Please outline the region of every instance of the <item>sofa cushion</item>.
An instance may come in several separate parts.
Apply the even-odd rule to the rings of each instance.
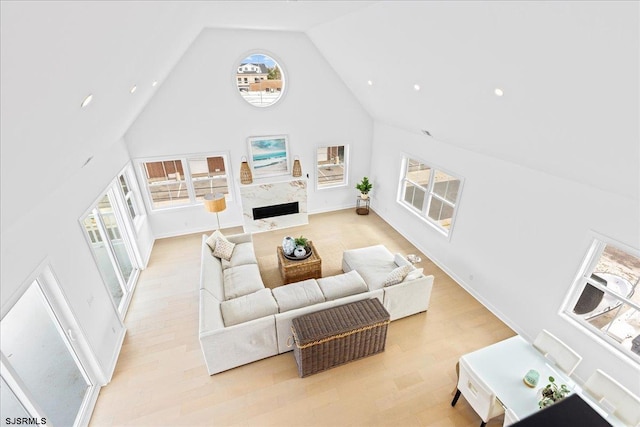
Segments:
[[[220,238],[216,238],[215,245],[213,252],[214,256],[228,261],[231,259],[234,249],[236,245],[232,243],[225,239]]]
[[[220,260],[212,255],[207,245],[202,245],[204,246],[203,250],[201,272],[200,287],[208,291],[219,300],[224,300],[223,275],[222,266]]]
[[[384,281],[383,286],[389,286],[397,284],[403,281],[404,279],[413,268],[413,266],[409,265],[405,265],[396,268],[391,271],[387,276]]]
[[[225,300],[229,300],[235,298],[252,293],[263,288],[264,287],[257,264],[250,264],[233,267],[224,270],[224,290]]]
[[[252,242],[247,243],[242,243],[236,244],[231,257],[230,260],[222,259],[222,268],[225,269],[236,266],[240,265],[251,264],[257,264],[257,259],[256,259]]]
[[[382,245],[377,245],[358,249],[348,250],[343,253],[343,269],[345,272],[353,270],[357,270],[367,285],[369,290],[375,290],[384,288],[384,282],[387,276],[393,269],[397,267],[392,253]]]
[[[405,282],[417,279],[421,277],[423,277],[423,268],[414,268],[407,274],[403,280],[403,282]]]
[[[212,252],[215,250],[216,240],[219,239],[227,240],[225,236],[218,230],[216,230],[206,239],[206,243],[210,248]]]
[[[278,287],[272,289],[272,293],[278,304],[280,313],[306,306],[326,301],[315,279],[306,280]]]
[[[410,261],[407,260],[406,257],[398,253],[397,253],[395,254],[394,255],[394,261],[397,266],[411,265]]]
[[[221,303],[221,311],[225,326],[227,327],[278,313],[278,306],[270,290],[265,288],[253,293],[245,295],[241,297],[225,301]]]
[[[328,277],[317,279],[318,285],[327,301],[367,291],[368,289],[366,284],[361,276],[355,269],[349,272]]]

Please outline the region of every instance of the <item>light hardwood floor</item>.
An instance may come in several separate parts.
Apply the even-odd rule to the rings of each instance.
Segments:
[[[283,284],[278,272],[275,249],[286,235],[309,237],[321,256],[324,277],[341,272],[341,255],[344,250],[382,243],[392,252],[419,254],[424,261],[416,265],[435,277],[429,311],[390,323],[385,352],[302,379],[298,378],[292,351],[211,376],[207,374],[198,340],[198,297],[201,233],[156,240],[148,268],[142,272],[126,319],[127,335],[111,382],[101,390],[90,424],[94,426],[176,426],[180,425],[201,426],[478,426],[481,420],[462,397],[454,408],[450,404],[456,383],[455,364],[460,355],[514,335],[513,331],[500,321],[372,211],[368,216],[355,215],[354,209],[311,215],[308,225],[283,230],[254,234],[254,244],[264,282],[269,288]],[[502,426],[502,416],[490,421],[489,426]],[[242,232],[238,227],[222,230],[226,234]]]

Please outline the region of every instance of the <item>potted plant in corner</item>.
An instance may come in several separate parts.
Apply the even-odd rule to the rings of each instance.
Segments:
[[[363,177],[362,181],[357,184],[356,183],[356,188],[360,191],[362,199],[366,199],[370,196],[368,194],[371,190],[373,186],[370,182],[367,176]]]

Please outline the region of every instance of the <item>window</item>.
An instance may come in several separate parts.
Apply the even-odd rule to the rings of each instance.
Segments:
[[[640,252],[605,238],[600,237],[595,239],[588,252],[582,267],[568,296],[562,312],[607,343],[640,363],[640,293],[635,292],[640,280]]]
[[[337,146],[329,146],[319,147],[316,154],[317,176],[317,188],[319,189],[343,186],[347,185],[348,146],[343,145]]]
[[[236,75],[237,82],[236,85],[239,92],[243,99],[253,106],[260,107],[267,107],[277,103],[282,96],[282,91],[285,85],[285,78],[281,65],[271,57],[261,53],[254,53],[244,58],[237,68]]]
[[[455,216],[455,211],[458,201],[462,183],[461,179],[441,170],[433,168],[427,164],[405,156],[402,161],[401,176],[399,188],[398,202],[412,212],[418,215],[445,235],[449,235],[452,228]]]
[[[166,159],[154,161],[142,162],[141,167],[146,183],[151,208],[155,210],[180,206],[187,206],[202,203],[205,194],[212,193],[222,193],[226,195],[227,200],[232,200],[228,184],[227,163],[227,155],[196,155],[185,157]]]
[[[135,223],[137,218],[141,215],[141,211],[139,210],[138,206],[133,189],[131,184],[133,181],[130,177],[130,170],[131,170],[128,166],[127,169],[121,173],[118,177],[119,186],[121,195],[126,207],[126,212],[130,219],[132,223]]]

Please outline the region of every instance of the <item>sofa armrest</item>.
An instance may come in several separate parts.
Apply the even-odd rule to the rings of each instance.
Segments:
[[[428,310],[430,297],[434,279],[434,276],[430,275],[413,280],[399,283],[395,285],[384,287],[384,296],[383,305],[390,314],[392,320],[394,320]]]
[[[199,333],[199,339],[209,375],[215,374],[232,368],[278,354],[276,336],[275,319],[273,315],[232,326]]]
[[[235,244],[246,243],[252,243],[252,234],[250,233],[240,233],[242,234],[238,234],[227,236],[225,236],[227,240]]]

